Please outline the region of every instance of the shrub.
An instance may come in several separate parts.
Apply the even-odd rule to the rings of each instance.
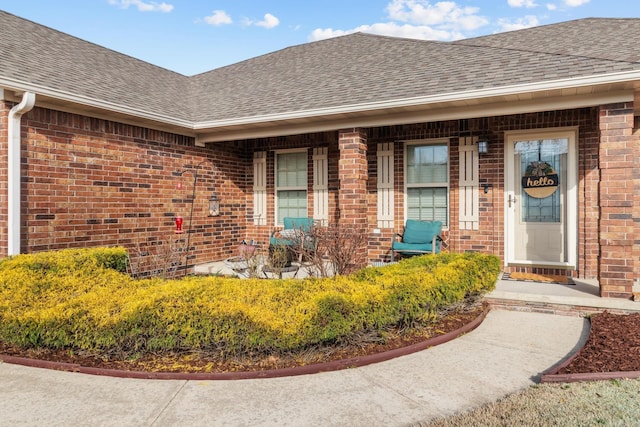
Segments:
[[[296,350],[317,344],[348,339],[352,334],[428,320],[437,309],[472,294],[492,289],[499,271],[499,260],[493,256],[477,254],[443,254],[410,258],[389,266],[364,269],[354,274],[327,279],[314,278],[265,280],[191,276],[180,279],[135,279],[122,273],[122,259],[127,257],[121,248],[109,249],[65,251],[16,256],[0,262],[0,340],[22,346],[80,349],[92,352],[127,357],[142,353],[198,349],[232,355]]]

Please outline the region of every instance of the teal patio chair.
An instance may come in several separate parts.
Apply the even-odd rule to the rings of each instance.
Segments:
[[[435,254],[440,252],[444,241],[440,235],[442,228],[442,221],[424,221],[407,219],[403,234],[394,234],[392,239],[391,256],[391,262],[395,262],[395,254],[398,253],[407,256],[430,253]]]
[[[286,247],[291,256],[296,254],[301,258],[303,250],[309,250],[313,249],[313,242],[309,237],[314,224],[314,219],[304,217],[300,218],[292,217],[285,217],[283,220],[284,229],[274,231],[271,235],[269,248],[271,253],[274,247]]]

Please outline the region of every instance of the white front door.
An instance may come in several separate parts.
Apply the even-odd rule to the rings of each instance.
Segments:
[[[507,169],[505,174],[506,250],[506,265],[561,266],[575,266],[576,254],[577,207],[576,132],[573,128],[566,130],[543,130],[525,133],[515,132],[506,134],[505,164]]]

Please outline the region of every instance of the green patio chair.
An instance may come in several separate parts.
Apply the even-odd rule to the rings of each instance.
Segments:
[[[314,219],[303,217],[299,218],[293,217],[285,217],[283,220],[284,229],[274,231],[271,235],[269,249],[271,254],[275,247],[283,247],[287,248],[291,255],[296,254],[301,258],[303,250],[311,250],[313,247],[313,242],[309,236],[314,225]]]
[[[394,234],[392,239],[391,256],[391,262],[395,262],[395,254],[400,252],[403,256],[407,256],[430,253],[436,254],[441,251],[443,240],[440,235],[442,228],[442,221],[424,221],[407,219],[403,234]]]

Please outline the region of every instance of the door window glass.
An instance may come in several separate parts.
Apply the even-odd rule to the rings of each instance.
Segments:
[[[520,195],[522,203],[521,218],[522,222],[561,222],[561,207],[565,186],[566,167],[568,148],[568,139],[547,139],[520,141],[516,142],[515,147],[516,164],[521,178],[521,188]]]

